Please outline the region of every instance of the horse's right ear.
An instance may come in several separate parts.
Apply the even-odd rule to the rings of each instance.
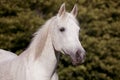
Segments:
[[[76,17],[78,13],[78,8],[76,4],[75,3],[73,10],[72,8],[71,14]]]
[[[60,8],[58,12],[58,15],[59,17],[65,14],[66,10],[65,7],[65,3],[63,3]]]

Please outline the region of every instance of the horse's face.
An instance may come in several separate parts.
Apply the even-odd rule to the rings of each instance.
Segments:
[[[65,6],[64,3],[61,7],[57,16],[56,23],[55,23],[56,25],[53,30],[52,33],[53,31],[53,43],[54,47],[56,50],[61,52],[70,56],[72,60],[72,63],[75,65],[82,63],[84,60],[85,55],[85,51],[82,46],[79,40],[79,33],[80,27],[79,27],[77,22],[75,18],[75,17],[77,13],[77,7],[75,6],[71,12],[72,13],[69,13],[65,12]]]

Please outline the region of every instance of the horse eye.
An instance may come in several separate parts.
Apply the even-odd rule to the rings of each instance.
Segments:
[[[61,30],[59,31],[64,32],[65,30],[65,28],[63,27],[59,29]]]

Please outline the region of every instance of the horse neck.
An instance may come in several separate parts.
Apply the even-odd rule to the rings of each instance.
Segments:
[[[17,71],[20,70],[19,71],[18,74],[19,72],[18,76],[24,73],[26,73],[26,75],[22,75],[27,77],[25,78],[31,78],[27,80],[50,80],[53,75],[55,71],[58,59],[55,54],[55,52],[52,44],[51,37],[52,36],[48,35],[46,42],[42,51],[43,52],[38,53],[40,54],[38,58],[37,56],[37,59],[34,59],[37,53],[33,52],[35,51],[33,50],[31,50],[31,47],[29,48],[19,56],[18,61],[16,64],[18,64],[16,67]],[[25,71],[22,70],[29,70],[24,72]],[[15,62],[17,61],[16,59]],[[18,67],[18,66],[19,66],[19,70]],[[22,68],[24,67],[25,69]],[[34,46],[33,48],[34,50]],[[58,54],[57,55],[58,57]]]
[[[38,59],[39,61],[43,61],[42,64],[43,62],[48,69],[50,68],[50,67],[55,68],[55,67],[57,63],[57,55],[56,54],[58,53],[55,53],[51,39],[50,35],[49,34],[45,44],[44,48],[41,54]],[[51,70],[52,69],[50,69],[50,70]]]
[[[35,60],[39,58],[43,51],[46,43],[48,39],[50,39],[50,37],[48,38],[48,34],[50,36],[50,26],[51,28],[50,23],[52,23],[52,21],[54,17],[53,18],[47,21],[45,25],[42,26],[42,28],[38,30],[35,34],[35,36],[32,40],[31,44],[30,45],[20,56],[25,56],[30,57],[30,60]]]
[[[19,59],[23,59],[22,61],[24,60],[27,64],[31,66],[35,66],[39,67],[40,74],[38,71],[39,74],[50,76],[48,77],[52,76],[53,72],[54,73],[58,60],[58,58],[56,56],[53,46],[51,38],[51,35],[49,30],[46,26],[46,28],[44,28],[41,30],[41,34],[37,35],[36,36],[33,40],[31,44],[30,45],[27,50],[26,50],[21,54]],[[43,71],[45,73],[47,74],[42,74],[41,72]],[[58,53],[57,56],[59,56]]]

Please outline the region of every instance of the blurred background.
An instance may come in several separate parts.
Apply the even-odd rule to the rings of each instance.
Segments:
[[[59,74],[60,80],[120,80],[120,0],[0,0],[0,48],[14,52],[14,53],[19,54],[26,49],[30,42],[33,36],[32,35],[40,26],[44,24],[46,20],[57,14],[58,11],[61,4],[64,2],[66,3],[66,10],[71,11],[75,3],[77,3],[79,11],[77,18],[80,24],[81,29],[80,34],[80,38],[81,42],[87,53],[86,59],[85,63],[79,66],[73,66],[69,58],[69,57],[63,55],[61,56],[58,68],[58,72]]]

